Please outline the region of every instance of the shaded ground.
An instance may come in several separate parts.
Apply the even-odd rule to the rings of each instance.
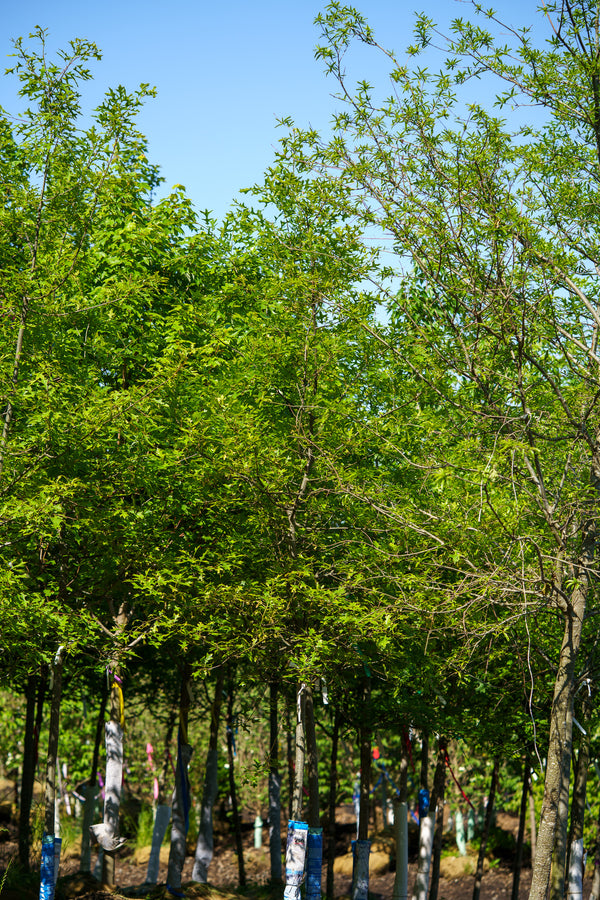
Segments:
[[[210,886],[191,884],[192,856],[187,857],[182,879],[188,899],[239,900],[240,894],[251,900],[281,900],[283,893],[282,886],[269,886],[269,865],[268,846],[254,849],[252,827],[248,822],[244,832],[244,860],[248,887],[241,893],[238,888],[238,860],[228,828],[222,823],[215,834],[215,857],[210,867]],[[116,876],[118,885],[117,892],[109,892],[93,878],[78,874],[79,860],[76,846],[72,845],[66,852],[61,864],[56,900],[116,900],[120,897],[136,897],[158,900],[167,897],[164,885],[168,856],[168,846],[162,849],[158,887],[152,889],[144,887],[149,848],[126,849],[117,860]],[[442,861],[438,900],[471,900],[475,856],[461,858],[455,855],[445,855]],[[370,892],[373,900],[391,900],[395,876],[392,837],[384,833],[373,842],[371,856]],[[350,811],[341,809],[336,846],[335,897],[349,897],[351,877],[350,841],[354,836],[354,824]],[[511,859],[495,859],[487,869],[482,883],[481,900],[510,900],[512,884]],[[0,900],[37,900],[39,889],[35,874],[30,877],[19,875],[13,863],[0,896]],[[17,856],[16,831],[14,824],[8,822],[0,831],[0,881],[10,859]],[[525,868],[521,875],[520,900],[527,900],[532,869]],[[507,834],[514,828],[513,820],[500,814],[498,823]],[[413,853],[409,874],[409,898],[416,873],[416,860]],[[584,900],[589,896],[591,881],[588,877],[584,890]]]

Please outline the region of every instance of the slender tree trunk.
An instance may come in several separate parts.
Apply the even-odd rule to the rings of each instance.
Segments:
[[[417,872],[413,893],[413,900],[426,900],[428,891],[434,828],[434,818],[432,814],[428,813],[420,818],[419,847],[419,856]]]
[[[537,826],[535,806],[535,800],[533,792],[533,784],[530,780],[530,788],[528,801],[529,815],[530,840],[531,846],[531,863],[533,868],[536,856],[537,836]]]
[[[58,841],[56,832],[57,808],[56,783],[60,721],[60,708],[62,692],[62,681],[65,653],[65,648],[60,645],[53,661],[50,678],[51,699],[48,732],[48,748],[46,764],[44,827],[40,867],[40,896],[51,895],[56,880],[58,861],[56,850]]]
[[[429,755],[429,736],[427,731],[422,733],[420,776],[420,788],[427,791],[428,789],[428,777]]]
[[[428,735],[425,731],[422,735],[419,804],[419,856],[417,872],[413,893],[413,900],[426,900],[428,891],[433,841],[433,820],[429,813],[428,768],[429,746]],[[426,812],[423,803],[423,797],[427,797]]]
[[[26,700],[26,710],[24,744],[19,813],[19,832],[18,836],[20,864],[25,871],[29,872],[29,859],[31,832],[30,819],[35,771],[35,740],[34,736],[37,687],[39,678],[31,675],[27,680],[25,692]]]
[[[400,763],[399,790],[399,799],[401,803],[408,803],[408,762],[407,749],[403,741],[402,748],[402,753]]]
[[[176,717],[176,709],[172,707],[168,720],[163,745],[163,754],[160,772],[158,778],[158,795],[156,799],[157,805],[168,803],[168,798],[166,794],[166,788],[169,770],[171,763],[171,754],[170,749]]]
[[[97,784],[101,744],[104,731],[105,718],[109,692],[105,679],[103,679],[100,704],[97,717],[93,752],[92,763],[88,782],[89,786],[95,788]]]
[[[550,720],[550,732],[543,800],[529,900],[546,900],[550,883],[551,868],[555,846],[552,899],[562,900],[564,889],[566,843],[568,820],[568,789],[572,752],[572,724],[575,683],[575,670],[581,638],[586,595],[584,587],[580,585],[573,592],[570,608],[565,612],[565,625],[554,689]],[[567,787],[567,795],[565,798],[565,783]]]
[[[172,822],[171,839],[167,872],[167,885],[169,890],[180,891],[182,875],[186,852],[186,840],[189,827],[190,796],[188,776],[188,767],[193,752],[188,737],[189,710],[191,702],[191,693],[190,689],[191,673],[191,666],[186,662],[183,667],[180,693],[176,775],[172,797],[171,814]]]
[[[305,894],[306,900],[320,900],[321,896],[323,844],[323,832],[320,826],[320,808],[318,766],[318,752],[317,747],[313,692],[311,687],[307,684],[305,703],[305,736],[307,763],[308,787],[308,808],[307,821],[309,828],[307,843],[306,868],[306,885]]]
[[[106,684],[106,679],[103,679],[100,704],[97,717],[93,751],[92,764],[88,781],[85,787],[84,807],[83,812],[80,863],[81,872],[91,872],[91,859],[90,828],[93,824],[98,786],[97,781],[101,743],[104,730],[106,707],[108,699],[108,690]]]
[[[305,739],[306,693],[306,685],[302,683],[298,691],[296,723],[295,738],[295,752],[294,781],[292,807],[292,814],[291,818],[296,821],[301,821],[303,812],[303,784],[306,749]]]
[[[437,900],[438,893],[443,831],[446,763],[447,741],[442,736],[439,740],[438,751],[433,788],[432,807],[435,812],[435,826],[430,883],[429,900]]]
[[[358,827],[358,838],[354,846],[355,854],[351,893],[352,900],[367,900],[369,880],[369,860],[370,844],[368,839],[371,777],[372,743],[371,677],[367,672],[364,678],[361,704],[362,722],[358,730],[358,734],[360,749],[361,773],[360,786],[360,807]]]
[[[499,760],[497,757],[494,761],[491,783],[485,815],[483,828],[474,883],[473,900],[479,900],[484,869],[485,853],[493,819],[495,799],[498,784],[499,766]]]
[[[48,682],[48,668],[44,664],[41,669],[39,687],[36,704],[36,711],[34,733],[34,754],[33,756],[34,770],[37,765],[39,753],[39,742],[43,718],[43,714],[45,698]]]
[[[55,833],[56,776],[60,722],[60,708],[62,692],[62,679],[65,655],[65,648],[61,646],[57,651],[51,671],[51,701],[49,726],[48,749],[46,765],[45,807],[44,828],[46,834],[51,835]]]
[[[123,775],[124,735],[125,719],[120,660],[120,640],[124,634],[132,611],[127,600],[123,600],[116,609],[113,597],[109,596],[107,602],[112,614],[114,625],[113,637],[114,643],[106,676],[110,679],[110,706],[109,717],[105,724],[106,767],[105,774],[103,820],[89,829],[92,839],[98,842],[102,850],[101,881],[110,887],[115,885],[115,854],[126,843],[126,839],[119,837],[119,820]]]
[[[327,855],[327,865],[326,894],[327,900],[333,900],[334,894],[334,869],[336,845],[336,816],[338,775],[337,768],[339,741],[340,715],[336,709],[334,716],[331,747],[328,810]]]
[[[293,741],[291,719],[291,714],[289,698],[286,698],[286,734],[287,756],[288,788],[288,820],[293,819],[293,808],[294,786],[295,782],[294,773],[293,746]]]
[[[360,810],[358,830],[358,840],[367,840],[369,832],[370,788],[371,782],[371,731],[370,724],[367,720],[359,730],[360,755],[361,767],[360,794]]]
[[[372,818],[372,831],[373,835],[376,835],[379,829],[379,823],[378,821],[379,809],[377,801],[374,793],[370,804],[370,811]],[[376,772],[373,776],[374,782],[376,778]],[[385,823],[382,821],[382,830]],[[373,787],[373,791],[375,790]]]
[[[228,770],[230,794],[232,806],[233,820],[237,854],[238,860],[238,868],[239,886],[242,888],[246,886],[246,880],[241,829],[241,824],[237,800],[236,782],[235,781],[233,734],[233,686],[231,683],[228,695],[227,722],[227,743],[229,770]]]
[[[511,896],[511,900],[518,900],[523,853],[528,798],[530,793],[530,759],[529,752],[526,752],[523,770],[522,787],[518,830],[513,871],[513,876]]]
[[[569,801],[571,773],[571,766],[573,758],[572,731],[572,725],[573,701],[571,701],[571,748],[568,769],[565,761],[560,770],[558,814],[555,832],[555,841],[551,863],[549,900],[564,900],[565,887],[568,853]]]
[[[105,727],[106,763],[104,813],[102,826],[96,827],[95,833],[103,850],[102,865],[102,882],[111,887],[115,885],[115,864],[116,852],[125,842],[119,835],[119,818],[122,788],[123,761],[124,717],[123,696],[119,668],[115,662],[112,672],[113,681],[110,694],[110,715]]]
[[[383,819],[382,828],[384,832],[388,830],[388,810],[387,787],[387,781],[385,773],[385,769],[382,769],[381,784],[381,797],[382,819]]]
[[[210,735],[203,792],[201,804],[200,825],[195,854],[195,860],[192,875],[193,880],[203,883],[207,883],[208,877],[208,868],[213,856],[214,849],[212,813],[218,790],[217,768],[218,734],[225,672],[221,667],[217,672],[214,698],[211,711],[211,720]]]
[[[320,824],[320,810],[318,768],[318,756],[314,708],[314,700],[311,687],[307,685],[305,701],[305,740],[306,746],[308,785],[308,808],[307,821],[310,828],[318,828]]]
[[[587,782],[590,754],[590,730],[589,725],[591,710],[591,698],[588,694],[584,699],[582,712],[583,730],[580,736],[571,809],[571,818],[568,844],[569,848],[568,865],[568,885],[567,896],[568,900],[581,900],[583,888],[583,837]]]
[[[269,831],[270,873],[271,881],[279,884],[282,880],[281,814],[281,777],[279,771],[278,744],[278,684],[275,680],[270,685],[270,730],[269,753]]]
[[[171,816],[171,805],[167,801],[165,793],[167,778],[171,760],[170,748],[176,716],[176,710],[172,706],[165,733],[163,756],[160,772],[158,778],[158,789],[154,814],[152,840],[147,869],[146,884],[157,884],[160,868],[160,851]]]
[[[396,872],[392,896],[393,900],[407,900],[408,894],[408,763],[404,741],[400,766],[399,795],[394,802],[394,824],[396,859]]]

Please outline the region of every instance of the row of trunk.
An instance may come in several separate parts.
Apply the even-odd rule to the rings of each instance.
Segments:
[[[123,697],[118,674],[112,673],[113,682],[101,699],[93,764],[87,791],[84,823],[90,824],[106,704],[110,696],[110,717],[106,724],[107,772],[103,822],[90,830],[102,848],[102,882],[115,884],[115,855],[121,845],[118,828],[123,752]],[[307,776],[306,820],[311,829],[319,828],[320,814],[317,747],[313,697],[310,685],[301,684],[298,693],[295,741],[295,763],[292,767],[291,818],[300,822],[305,815],[304,772]],[[192,752],[187,736],[190,672],[186,666],[182,678],[178,738],[178,762],[170,812],[173,823],[167,884],[176,890],[180,888],[189,818],[189,792],[187,769]],[[429,814],[421,817],[419,864],[413,900],[437,900],[447,757],[446,742],[440,738]],[[221,669],[217,676],[211,714],[210,735],[193,874],[195,881],[206,882],[213,854],[212,811],[217,792],[217,748],[225,675]],[[26,689],[26,733],[22,780],[19,828],[19,855],[22,866],[29,866],[30,816],[38,738],[41,725],[46,678],[29,678]],[[582,736],[577,762],[567,851],[568,895],[571,900],[580,899],[583,856],[583,819],[587,773],[589,762],[589,737],[586,728],[591,709],[589,697],[584,705]],[[56,833],[56,779],[62,675],[65,653],[60,647],[51,668],[49,739],[47,760],[44,828],[47,836]],[[282,881],[280,818],[281,784],[277,746],[278,720],[278,687],[273,682],[270,695],[269,804],[271,879]],[[363,693],[364,716],[358,734],[361,762],[360,811],[357,837],[359,843],[368,841],[371,773],[370,679],[365,677]],[[338,748],[340,719],[337,715],[332,722],[327,853],[327,895],[333,897],[333,865],[335,850],[335,816]],[[398,866],[394,900],[405,900],[407,888],[405,860],[407,843],[402,824],[406,817],[406,762],[404,758],[396,814]],[[234,774],[233,721],[233,684],[226,693],[230,792],[237,845],[240,885],[246,884]],[[530,759],[525,760],[512,896],[514,900],[518,895],[527,808],[531,813]],[[484,860],[498,780],[499,760],[495,759],[474,884],[473,900],[479,900]],[[150,880],[158,875],[156,857],[169,818],[163,813],[156,816],[155,849],[148,872]],[[421,789],[427,791],[428,741],[424,735]],[[82,843],[82,869],[90,868],[90,847],[85,825]],[[169,810],[163,796],[168,760],[165,752],[158,807]],[[600,899],[600,863],[598,859],[592,896]],[[361,893],[359,884],[354,882],[352,896],[357,899]],[[554,865],[559,867],[562,852],[559,848]],[[532,827],[532,844],[536,836]]]

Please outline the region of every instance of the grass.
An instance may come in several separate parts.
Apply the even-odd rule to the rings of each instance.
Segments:
[[[152,845],[152,839],[154,823],[153,810],[149,805],[143,805],[138,817],[136,829],[135,850]]]
[[[1,879],[0,884],[0,895],[3,889],[13,862],[13,858],[11,857]]]

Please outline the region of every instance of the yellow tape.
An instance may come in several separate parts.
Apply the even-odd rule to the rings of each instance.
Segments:
[[[122,688],[118,682],[114,680],[113,685],[113,690],[116,690],[118,698],[119,703],[119,707],[120,725],[124,729],[125,725],[124,704],[124,700]]]
[[[183,711],[180,709],[179,720],[179,725],[181,736],[181,740],[182,744],[187,744],[188,740],[187,729],[184,723]]]

